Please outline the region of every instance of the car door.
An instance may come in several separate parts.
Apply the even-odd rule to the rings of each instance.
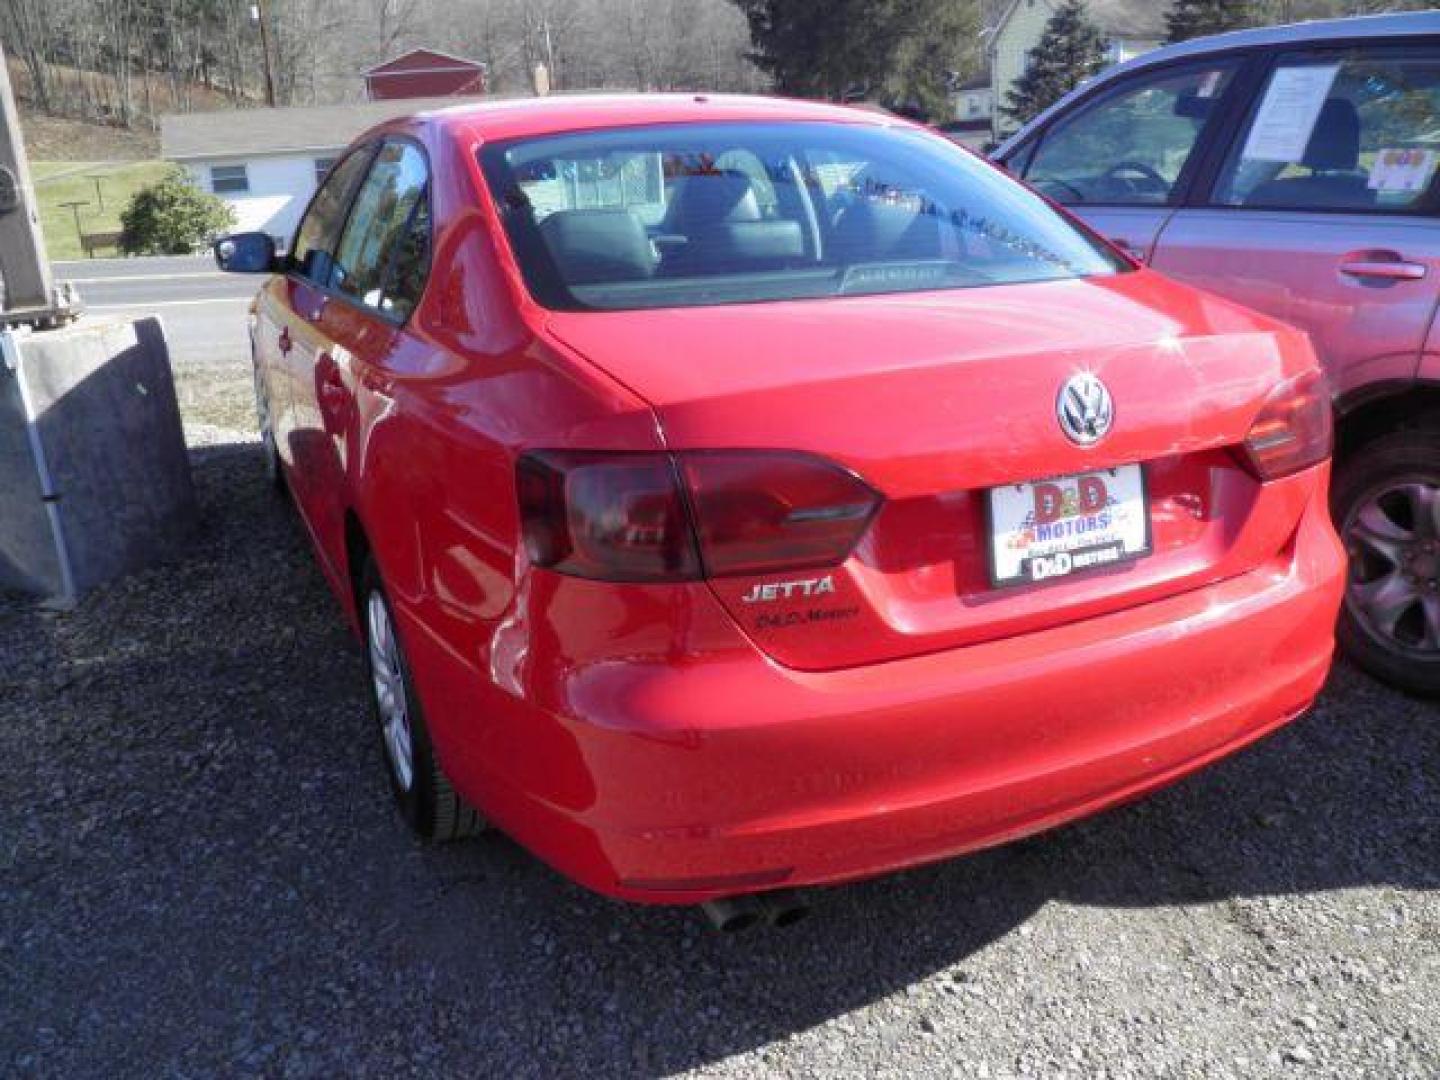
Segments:
[[[349,154],[330,172],[303,215],[286,262],[286,274],[271,283],[262,309],[260,334],[271,354],[270,375],[266,385],[277,446],[288,471],[292,496],[308,521],[314,484],[306,442],[313,428],[304,387],[312,378],[313,367],[326,346],[318,322],[328,300],[328,282],[333,256],[347,212],[374,148],[364,146]]]
[[[1234,57],[1171,65],[1135,73],[1084,98],[1006,156],[1003,162],[1010,170],[1074,212],[1118,246],[1141,260],[1149,259],[1156,238],[1188,188],[1206,136],[1229,105],[1243,61]]]
[[[428,260],[429,224],[427,199],[428,166],[419,144],[393,136],[381,144],[356,195],[330,267],[327,302],[318,316],[317,327],[322,344],[305,387],[299,388],[306,396],[312,426],[305,443],[309,455],[306,468],[314,487],[310,501],[311,525],[318,543],[330,554],[338,570],[343,565],[345,513],[351,502],[346,478],[357,416],[357,393],[363,384],[383,392],[382,377],[400,340],[399,330],[414,307],[412,265],[420,247]]]
[[[1213,174],[1197,186],[1197,204],[1177,212],[1163,229],[1153,260],[1155,268],[1301,327],[1311,334],[1338,396],[1384,381],[1412,379],[1440,294],[1440,219],[1437,215],[1437,167],[1440,163],[1440,47],[1367,46],[1341,49],[1320,48],[1279,53],[1228,143],[1217,155]]]

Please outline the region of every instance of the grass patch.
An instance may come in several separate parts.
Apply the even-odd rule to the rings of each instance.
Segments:
[[[85,257],[72,209],[61,204],[69,202],[84,202],[78,209],[80,228],[87,234],[118,232],[120,214],[136,191],[160,179],[172,165],[161,160],[129,163],[97,163],[92,168],[76,162],[32,162],[32,173],[49,257],[53,260],[79,259]],[[103,254],[115,253],[108,249]]]

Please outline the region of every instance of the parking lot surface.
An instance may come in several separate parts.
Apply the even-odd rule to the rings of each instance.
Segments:
[[[691,911],[622,906],[573,887],[501,836],[436,849],[413,841],[390,806],[357,656],[289,508],[264,488],[255,434],[215,423],[244,414],[244,368],[232,364],[216,395],[186,404],[204,522],[187,558],[93,593],[72,613],[47,613],[18,598],[0,601],[0,1074],[13,1076],[410,1075],[599,1076],[1241,1076],[1428,1077],[1440,1075],[1440,712],[1340,666],[1317,710],[1267,742],[1149,800],[1020,845],[815,896],[815,916],[795,928],[721,937]]]

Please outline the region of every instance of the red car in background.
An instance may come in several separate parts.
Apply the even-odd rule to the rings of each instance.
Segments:
[[[1132,263],[996,169],[913,124],[843,108],[759,99],[655,96],[549,100],[464,107],[388,124],[363,137],[329,173],[283,259],[259,233],[226,238],[216,252],[227,269],[269,272],[251,321],[264,450],[298,505],[323,569],[365,646],[391,780],[404,815],[424,837],[451,838],[491,821],[585,886],[636,902],[712,902],[730,927],[759,916],[754,894],[869,876],[1009,841],[1145,793],[1263,736],[1307,708],[1327,675],[1345,562],[1325,509],[1331,427],[1328,392],[1304,335]]]

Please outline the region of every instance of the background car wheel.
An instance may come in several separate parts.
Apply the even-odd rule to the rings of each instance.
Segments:
[[[484,820],[461,800],[439,767],[394,622],[392,610],[373,560],[366,560],[359,597],[365,636],[365,660],[373,707],[380,729],[383,754],[394,795],[404,818],[421,837],[436,841],[456,840],[484,831]]]
[[[1338,641],[1345,652],[1359,667],[1405,691],[1426,696],[1440,696],[1440,427],[1396,432],[1364,445],[1338,466],[1332,491],[1332,509],[1350,558],[1346,595],[1338,629]]]
[[[284,491],[285,484],[274,433],[272,415],[258,366],[255,369],[255,392],[257,423],[261,440],[265,476],[270,485],[278,491]]]

